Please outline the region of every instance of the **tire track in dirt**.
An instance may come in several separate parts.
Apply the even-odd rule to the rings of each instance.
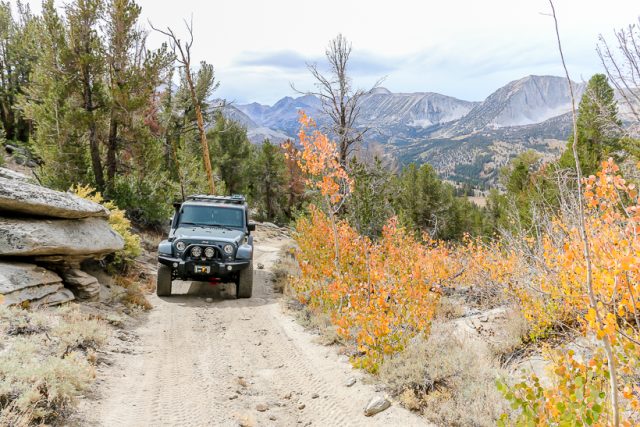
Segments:
[[[100,367],[99,376],[103,381],[97,392],[97,399],[83,401],[79,418],[82,425],[101,426],[218,426],[256,425],[289,426],[402,426],[427,425],[422,419],[395,405],[388,410],[371,418],[364,417],[363,408],[375,392],[373,386],[358,383],[350,389],[344,385],[348,377],[363,375],[351,369],[344,357],[337,354],[334,349],[315,344],[313,335],[306,332],[281,310],[278,296],[273,294],[269,270],[285,240],[258,238],[255,264],[264,263],[265,270],[256,270],[254,280],[254,297],[250,299],[235,299],[233,285],[212,286],[204,283],[175,282],[173,291],[176,295],[166,298],[150,297],[154,307],[145,323],[135,331],[140,340],[124,344],[126,352],[114,345],[114,365]],[[257,405],[266,405],[266,411],[257,411]],[[204,301],[207,297],[215,299],[211,304]]]

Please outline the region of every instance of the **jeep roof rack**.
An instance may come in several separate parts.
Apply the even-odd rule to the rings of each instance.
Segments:
[[[186,197],[185,201],[202,201],[222,203],[235,204],[241,205],[247,201],[243,195],[236,194],[231,196],[225,196],[203,195],[192,195]]]

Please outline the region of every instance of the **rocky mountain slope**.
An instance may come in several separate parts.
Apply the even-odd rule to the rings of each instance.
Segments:
[[[446,132],[438,132],[442,136],[453,136],[490,129],[494,129],[523,126],[537,124],[571,111],[571,101],[566,79],[560,77],[546,76],[529,76],[510,83],[494,92],[481,103],[477,104],[468,114],[446,128]],[[578,100],[584,89],[584,84],[574,84],[574,89]]]
[[[376,88],[362,98],[359,126],[372,128],[367,139],[385,147],[386,155],[406,163],[414,161],[431,163],[444,178],[482,184],[495,180],[499,167],[521,152],[531,149],[551,158],[561,151],[570,132],[570,121],[567,114],[570,110],[570,99],[568,86],[564,78],[552,76],[528,76],[501,87],[481,102],[471,102],[431,92],[407,93],[393,93],[384,88]],[[298,129],[297,115],[301,108],[323,125],[326,121],[319,98],[307,95],[295,98],[284,97],[272,106],[255,103],[243,105],[233,105],[231,114],[242,118],[254,143],[264,135],[276,142],[295,136]],[[584,84],[573,83],[578,101],[584,89]]]

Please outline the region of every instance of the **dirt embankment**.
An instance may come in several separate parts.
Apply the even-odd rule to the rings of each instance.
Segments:
[[[154,308],[142,326],[115,339],[111,349],[111,366],[102,365],[98,372],[99,384],[96,394],[83,400],[78,418],[80,425],[115,426],[205,426],[269,425],[288,426],[302,425],[329,426],[408,426],[425,424],[422,419],[396,405],[373,417],[364,417],[363,410],[369,400],[377,394],[374,386],[362,383],[360,373],[352,369],[345,356],[339,356],[334,349],[316,344],[313,335],[305,331],[290,317],[282,313],[279,296],[273,293],[271,282],[271,269],[287,239],[257,231],[255,265],[261,264],[265,267],[255,271],[253,299],[235,299],[233,286],[188,282],[174,282],[173,297],[165,298],[150,297]],[[359,380],[349,386],[351,377]]]

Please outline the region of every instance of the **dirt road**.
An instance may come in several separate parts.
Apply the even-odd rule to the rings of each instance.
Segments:
[[[174,282],[174,296],[167,298],[150,297],[154,307],[145,323],[131,334],[134,338],[122,341],[123,348],[113,354],[114,364],[99,368],[99,384],[96,398],[82,403],[82,424],[94,426],[308,426],[402,426],[425,425],[420,418],[395,405],[370,419],[363,415],[363,409],[370,398],[376,394],[373,386],[362,383],[360,373],[350,367],[345,356],[339,356],[334,348],[324,347],[314,342],[314,335],[303,330],[293,319],[282,312],[279,298],[271,290],[270,269],[278,255],[283,239],[264,237],[258,232],[254,264],[261,263],[266,268],[255,271],[253,299],[236,300],[232,286],[184,282]],[[359,380],[350,388],[345,384],[351,376]]]

